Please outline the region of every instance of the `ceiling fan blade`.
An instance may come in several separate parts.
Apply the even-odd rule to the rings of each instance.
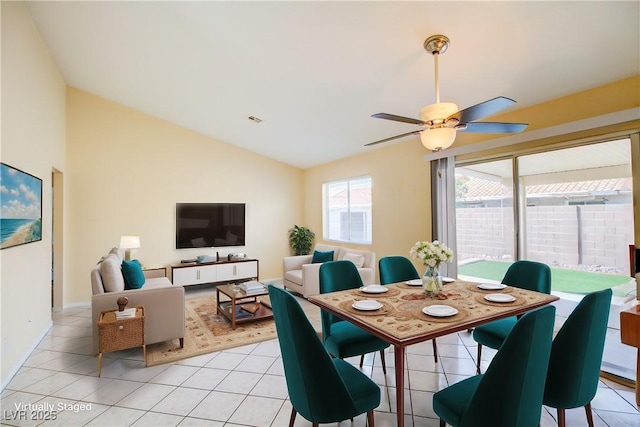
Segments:
[[[426,125],[423,121],[416,119],[400,116],[391,114],[383,113],[378,113],[371,116],[371,117],[384,119],[419,125]]]
[[[365,144],[365,146],[370,146],[385,142],[396,139],[411,135],[418,134],[422,132],[422,130],[418,130],[416,131],[410,132],[403,134],[398,135],[380,140],[373,142]]]
[[[468,123],[490,115],[494,114],[515,104],[514,100],[504,97],[497,97],[464,109],[457,112],[448,117],[458,119],[462,123]]]
[[[466,123],[466,128],[462,129],[456,129],[460,132],[483,133],[491,134],[506,133],[519,133],[525,130],[528,124],[518,123],[508,123],[486,122],[476,122],[474,123]]]

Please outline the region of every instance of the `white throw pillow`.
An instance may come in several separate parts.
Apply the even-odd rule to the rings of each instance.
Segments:
[[[123,261],[123,256],[122,252],[119,248],[115,247],[110,250],[109,254],[113,254],[117,256],[120,263]]]
[[[114,254],[109,254],[102,262],[100,268],[100,272],[105,292],[110,292],[123,291],[125,288],[124,278],[121,269],[121,262],[118,256]]]
[[[348,252],[344,254],[343,259],[343,260],[347,260],[351,261],[355,264],[357,268],[362,268],[365,260],[363,255]]]

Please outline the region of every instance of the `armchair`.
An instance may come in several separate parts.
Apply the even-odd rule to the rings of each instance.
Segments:
[[[320,293],[319,274],[321,263],[312,263],[313,255],[301,255],[284,257],[283,262],[283,280],[284,288],[300,294],[306,298],[311,295],[316,295]],[[353,261],[356,266],[364,285],[375,283],[376,256],[374,252],[353,249],[336,246],[318,244],[314,250],[324,252],[333,251],[333,261],[342,260],[347,259]]]

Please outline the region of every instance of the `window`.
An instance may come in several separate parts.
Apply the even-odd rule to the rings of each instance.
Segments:
[[[372,222],[371,213],[372,209],[371,196],[371,176],[367,176],[331,182],[323,184],[323,239],[327,240],[365,244],[372,244]]]

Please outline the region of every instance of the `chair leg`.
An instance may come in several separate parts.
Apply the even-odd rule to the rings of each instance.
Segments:
[[[294,425],[295,420],[297,413],[295,409],[293,408],[292,408],[289,425],[289,427],[293,427]]]
[[[481,361],[482,345],[480,344],[478,344],[477,351],[477,374],[480,374],[481,372]]]
[[[386,368],[385,357],[384,350],[385,349],[381,350],[380,349],[381,361],[383,372],[386,376],[387,370],[386,372]]]
[[[585,410],[588,423],[588,426],[590,427],[594,427],[594,424],[593,419],[591,406],[590,402],[585,405]]]
[[[436,339],[434,339],[432,340],[434,355],[434,362],[437,363],[438,363],[437,348]]]
[[[375,427],[374,423],[374,411],[372,410],[367,412],[367,426],[370,427]]]
[[[363,367],[364,355],[365,354],[361,355],[361,357],[359,367],[361,368]]]
[[[558,427],[565,427],[565,410],[561,408],[559,408],[557,409],[558,421]]]
[[[445,421],[442,419],[440,419],[440,427],[445,427],[446,425]]]

